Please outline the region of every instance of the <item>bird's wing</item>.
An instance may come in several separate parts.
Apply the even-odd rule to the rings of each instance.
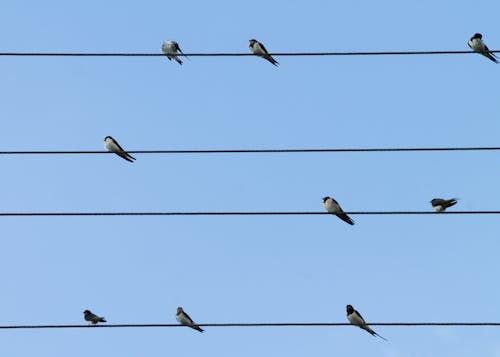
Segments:
[[[497,54],[492,53],[486,45],[484,45],[485,52],[491,56],[487,56],[491,59],[495,61],[494,58],[499,58],[495,55]],[[493,59],[490,57],[494,57]]]
[[[112,139],[112,141],[117,148],[119,150],[123,152],[125,152],[125,150],[120,146],[116,140]]]
[[[365,320],[364,319],[360,313],[356,310],[354,310],[354,313],[356,313],[362,321],[364,325],[365,324],[366,324]]]
[[[194,322],[186,312],[183,312],[183,313],[185,317],[189,322],[190,324],[194,324]]]
[[[264,45],[262,43],[258,42],[257,42],[263,51],[264,52],[267,54],[268,54],[268,52]]]

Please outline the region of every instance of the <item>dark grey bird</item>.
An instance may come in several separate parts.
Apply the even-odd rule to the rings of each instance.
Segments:
[[[448,199],[435,198],[430,201],[430,202],[432,206],[435,210],[437,212],[442,212],[446,210],[448,208],[456,204],[457,203],[457,199],[456,198]]]
[[[194,322],[189,316],[183,309],[182,307],[178,307],[177,310],[176,315],[176,319],[180,324],[188,326],[200,332],[204,332],[204,330],[194,323]]]
[[[279,64],[268,52],[262,43],[254,39],[250,39],[249,42],[249,48],[252,53],[263,58],[267,60],[271,63],[276,66],[280,65]]]
[[[83,312],[85,321],[88,321],[90,325],[91,324],[96,324],[99,322],[103,322],[103,323],[107,322],[104,317],[101,317],[94,314],[89,310],[86,310]]]
[[[359,327],[363,329],[369,333],[373,336],[377,336],[387,341],[386,339],[378,334],[369,327],[359,312],[352,307],[352,305],[348,305],[346,306],[347,314],[347,318],[350,323]]]
[[[354,225],[354,221],[345,213],[344,212],[336,200],[328,196],[323,198],[323,206],[327,212],[335,215],[347,223],[351,225]]]
[[[104,140],[104,144],[105,148],[111,152],[115,153],[124,159],[130,162],[132,162],[136,159],[125,151],[118,143],[115,139],[110,136],[106,136]]]
[[[497,57],[491,52],[483,41],[482,38],[482,34],[480,33],[476,33],[469,39],[468,43],[469,47],[474,51],[486,57],[492,61],[496,63],[498,63]]]

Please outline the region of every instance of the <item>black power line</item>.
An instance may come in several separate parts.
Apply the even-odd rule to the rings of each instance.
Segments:
[[[113,324],[91,325],[6,325],[0,326],[0,329],[60,329],[83,328],[141,328],[178,327],[190,327],[185,325],[175,324]],[[208,323],[206,324],[196,324],[201,327],[330,327],[347,326],[358,327],[349,323]],[[423,326],[453,326],[457,327],[461,326],[476,327],[500,327],[500,322],[398,322],[394,323],[366,323],[372,326],[395,326],[400,327]]]
[[[127,152],[133,154],[217,154],[266,153],[323,153],[336,152],[340,153],[359,152],[407,152],[462,151],[499,151],[500,147],[429,147],[425,148],[334,148],[312,149],[204,149],[182,150],[132,150]],[[0,151],[0,155],[70,155],[93,154],[115,154],[111,152],[100,150],[90,150],[58,151],[44,150],[38,151],[33,150],[29,151]]]
[[[293,52],[269,53],[273,56],[366,56],[389,55],[445,55],[466,54],[477,53],[469,50],[461,50],[457,51],[447,50],[442,51],[363,51],[341,52]],[[166,56],[162,53],[129,53],[125,52],[117,53],[88,53],[56,52],[0,52],[0,56],[31,56],[74,57],[151,57]],[[252,53],[185,53],[184,56],[195,57],[229,57],[256,56]],[[500,52],[500,50],[489,51],[495,53]]]
[[[298,211],[294,212],[285,211],[279,212],[266,211],[256,212],[239,212],[235,211],[233,212],[0,212],[0,217],[5,217],[9,216],[14,217],[37,216],[246,216],[269,215],[331,215],[331,213],[323,212]],[[420,211],[353,211],[344,213],[351,215],[473,215],[471,214],[487,215],[500,214],[500,211],[452,211],[448,212]]]

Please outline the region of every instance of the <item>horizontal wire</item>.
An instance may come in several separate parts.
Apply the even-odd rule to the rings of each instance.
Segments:
[[[376,51],[370,52],[366,51],[340,52],[296,52],[268,53],[273,56],[363,56],[386,55],[439,55],[462,54],[470,54],[476,52],[469,50],[461,50],[457,51],[447,50],[442,51]],[[88,53],[54,52],[0,52],[0,56],[62,56],[85,57],[149,57],[166,56],[162,53]],[[185,53],[184,56],[195,57],[229,57],[252,56],[256,56],[252,53]],[[500,50],[493,50],[492,53],[500,52]]]
[[[209,154],[252,153],[316,153],[339,152],[412,152],[455,151],[499,151],[500,147],[429,147],[425,148],[349,148],[303,149],[205,149],[183,150],[140,150],[126,151],[131,154]],[[69,155],[92,154],[115,154],[112,152],[101,150],[89,150],[83,151],[79,150],[71,151],[48,151],[0,151],[0,155]]]
[[[0,329],[42,329],[97,328],[147,328],[170,327],[189,327],[189,326],[177,324],[111,324],[93,325],[85,324],[83,325],[6,325],[0,326]],[[204,327],[317,327],[340,326],[349,326],[358,327],[349,323],[209,323],[207,324],[197,324],[197,326]],[[404,323],[397,322],[395,323],[366,323],[372,326],[397,326],[401,327],[418,326],[482,326],[496,327],[500,326],[500,322],[402,322]]]
[[[309,212],[305,211],[301,212],[275,212],[263,211],[261,212],[0,212],[0,216],[11,216],[15,217],[32,216],[245,216],[268,215],[331,215],[331,213],[325,212]],[[344,213],[351,215],[460,215],[483,214],[500,214],[500,211],[452,211],[448,212],[420,211],[353,211]]]

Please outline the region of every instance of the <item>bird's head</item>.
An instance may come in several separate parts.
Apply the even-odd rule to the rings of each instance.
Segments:
[[[353,312],[354,312],[354,307],[353,309],[352,305],[347,305],[346,308],[347,313],[349,314]]]
[[[327,201],[327,200],[331,198],[328,196],[324,197],[323,198],[323,203]]]

